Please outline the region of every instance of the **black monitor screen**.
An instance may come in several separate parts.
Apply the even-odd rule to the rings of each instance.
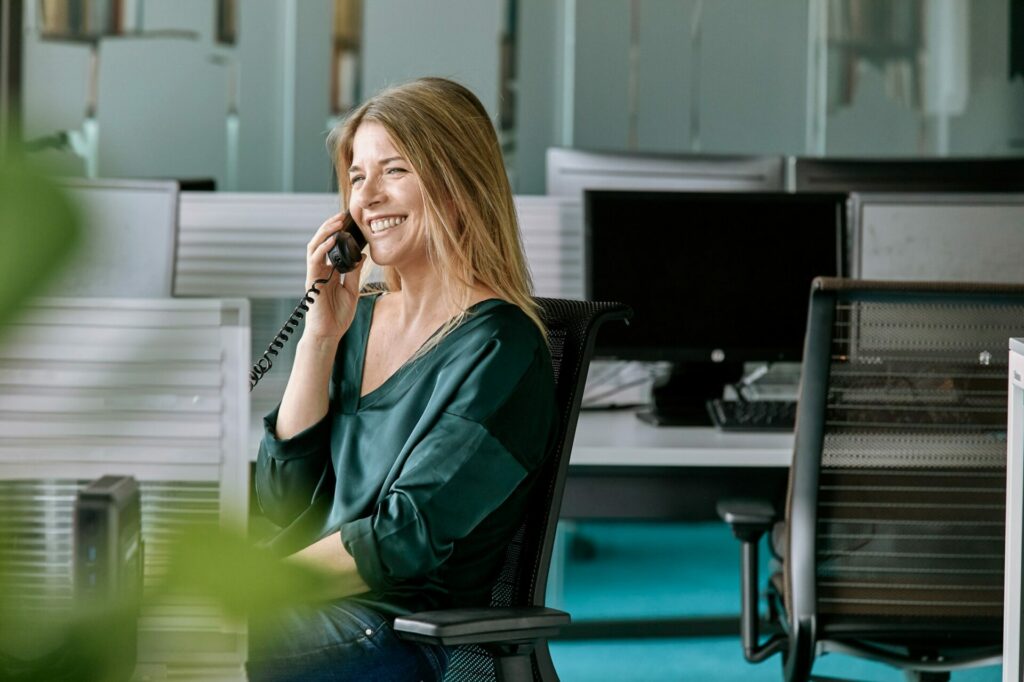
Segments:
[[[725,193],[587,191],[585,199],[587,298],[616,301],[631,305],[635,313],[629,326],[610,325],[600,331],[597,355],[637,360],[706,361],[800,360],[802,351],[810,285],[814,277],[842,275],[842,246],[845,232],[846,194]]]

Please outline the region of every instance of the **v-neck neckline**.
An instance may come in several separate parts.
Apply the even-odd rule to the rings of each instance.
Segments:
[[[378,301],[383,294],[383,291],[372,296],[360,342],[359,355],[355,364],[357,374],[353,378],[353,394],[355,398],[354,411],[358,412],[378,401],[382,396],[386,396],[408,371],[419,363],[425,356],[419,354],[421,349],[443,329],[447,321],[430,334],[417,350],[379,385],[364,395],[361,394],[370,330],[372,326],[374,310]],[[467,312],[477,312],[480,307],[490,303],[508,303],[501,298],[489,298],[478,302],[467,308]],[[440,342],[446,341],[448,336]],[[456,333],[457,329],[451,332]]]

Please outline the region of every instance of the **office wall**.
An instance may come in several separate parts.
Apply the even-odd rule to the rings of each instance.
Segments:
[[[806,99],[807,47],[807,7],[805,3],[751,3],[744,0],[722,0],[700,3],[695,0],[642,0],[636,5],[634,42],[630,34],[632,3],[615,0],[591,0],[575,3],[575,85],[573,146],[586,149],[677,152],[694,151],[757,153],[791,152],[803,148]],[[630,138],[630,46],[635,43],[635,138]]]
[[[518,194],[543,193],[545,148],[555,145],[608,150],[766,154],[815,154],[808,146],[813,32],[810,8],[842,5],[830,1],[735,0],[518,0],[515,151],[509,162]],[[224,188],[227,162],[225,120],[230,63],[238,65],[240,122],[238,190],[326,192],[331,173],[324,145],[328,116],[331,0],[247,0],[239,5],[239,45],[233,49],[213,43],[214,0],[143,0],[147,29],[173,28],[196,31],[198,39],[110,40],[102,43],[100,82],[100,174],[104,176],[215,177]],[[494,117],[499,106],[499,41],[509,0],[374,0],[366,2],[361,70],[363,94],[424,74],[449,75],[472,87]],[[981,156],[1024,152],[1024,77],[1008,82],[1006,22],[1010,0],[969,0],[967,95],[965,109],[948,117],[948,153]],[[835,155],[935,154],[935,121],[893,97],[891,76],[867,63],[858,70],[857,97],[849,104],[828,104],[825,151]],[[26,35],[23,120],[29,138],[81,127],[89,52],[81,45],[42,43],[31,32]],[[630,119],[630,17],[636,7],[635,118]],[[82,175],[82,163],[70,154],[46,153],[66,174]],[[36,2],[25,2],[26,24],[33,27]],[[968,0],[926,0],[946,7]]]
[[[992,37],[1006,35],[1010,4],[1001,0],[981,0],[972,16],[970,27],[970,64],[968,86],[968,100],[963,116],[951,121],[951,154],[1024,154],[1024,75],[1009,81],[1009,50],[1006,42]],[[1017,35],[1018,41],[1024,37]]]
[[[805,119],[807,7],[802,3],[785,2],[755,3],[733,0],[700,3],[695,0],[642,0],[637,3],[637,35],[635,140],[630,137],[630,85],[631,3],[623,0],[519,0],[520,24],[517,73],[516,188],[520,194],[544,193],[544,156],[547,146],[573,146],[586,149],[672,153],[694,151],[757,153],[802,153]],[[694,24],[701,26],[697,44],[692,40]],[[567,53],[574,56],[569,64],[563,58]]]
[[[993,156],[1024,153],[1024,78],[1009,79],[1008,34],[1009,0],[958,0],[939,2],[930,0],[922,6],[926,12],[948,12],[953,23],[951,32],[959,35],[956,42],[947,38],[930,40],[926,32],[920,52],[912,57],[917,71],[910,69],[910,63],[885,65],[875,60],[862,59],[853,72],[854,98],[849,104],[831,106],[827,114],[827,154],[832,155],[940,155]],[[937,85],[963,92],[962,106],[947,107],[945,124],[940,122],[934,104],[934,95],[928,95]],[[943,62],[943,52],[960,50],[955,43],[962,39],[967,69],[947,69],[948,75],[936,74],[935,69]],[[837,51],[829,52],[831,88],[837,88],[842,65],[837,63]],[[949,126],[943,145],[941,125]],[[932,29],[934,35],[941,36],[943,29]]]
[[[367,0],[364,5],[364,40],[362,56],[363,93],[367,96],[384,87],[426,75],[434,75],[452,78],[472,89],[495,120],[498,112],[499,40],[503,24],[503,1],[447,0],[443,2],[411,2],[407,0]]]
[[[565,21],[564,3],[551,0],[519,0],[519,42],[517,47],[516,80],[516,146],[513,175],[517,192],[524,194],[543,194],[545,186],[545,153],[549,146],[561,146],[564,133],[562,124],[564,101],[562,90],[567,77],[562,58]]]

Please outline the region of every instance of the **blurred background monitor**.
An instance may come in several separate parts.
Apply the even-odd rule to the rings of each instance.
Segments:
[[[189,191],[202,192],[215,192],[217,189],[215,178],[193,177],[194,178],[181,178],[177,179],[178,184],[181,192]]]
[[[729,191],[782,191],[785,187],[785,159],[781,156],[672,155],[605,153],[558,148],[548,148],[546,163],[548,195],[580,197],[586,189],[649,190]]]
[[[1024,283],[1024,194],[940,194],[880,193],[851,195],[851,229],[853,237],[852,275],[865,279],[910,280],[926,281],[935,280]]]
[[[55,296],[74,296],[156,298],[170,297],[173,290],[179,187],[176,181],[106,180],[89,180],[69,179],[61,182],[82,213],[84,221],[83,240],[69,267],[56,279],[47,285],[47,294]]]
[[[584,206],[586,233],[586,290],[588,299],[622,301],[632,306],[636,314],[628,328],[602,330],[595,355],[614,359],[672,362],[671,376],[653,392],[653,412],[639,415],[645,420],[667,424],[709,424],[704,405],[708,398],[722,397],[723,387],[740,379],[744,362],[800,361],[810,285],[815,276],[842,274],[847,195],[829,194],[586,191]]]
[[[917,159],[813,158],[796,157],[793,162],[794,189],[798,192],[849,192],[853,191],[874,192],[999,192],[1024,191],[1024,158],[939,158]]]

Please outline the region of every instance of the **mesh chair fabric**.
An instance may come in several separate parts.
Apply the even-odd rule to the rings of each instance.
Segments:
[[[845,618],[886,617],[944,619],[981,618],[997,629],[1002,610],[1006,419],[1007,338],[1024,334],[1024,297],[992,303],[976,299],[959,302],[909,295],[909,301],[857,301],[855,295],[835,307],[818,495],[816,559],[817,611],[835,626]]]
[[[558,431],[553,450],[536,473],[525,519],[509,544],[502,569],[492,589],[491,606],[543,606],[547,574],[562,490],[593,335],[599,325],[610,317],[625,318],[628,309],[620,304],[556,299],[537,298],[540,316],[546,327],[555,383],[555,403],[559,410],[557,426]],[[490,655],[479,646],[465,646],[454,650],[445,678],[445,682],[485,682],[496,679],[495,664]],[[533,663],[535,681],[546,678],[535,657]]]

